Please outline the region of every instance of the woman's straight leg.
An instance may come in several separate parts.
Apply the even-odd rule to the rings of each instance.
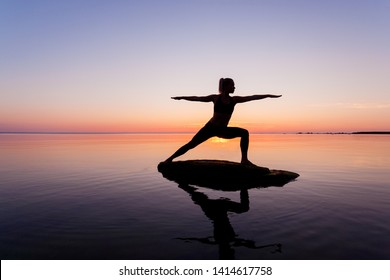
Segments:
[[[194,148],[205,141],[214,136],[215,136],[210,130],[210,129],[205,126],[186,144],[181,147],[170,157],[165,161],[170,163],[173,159],[178,157],[184,154],[189,151],[189,150]]]

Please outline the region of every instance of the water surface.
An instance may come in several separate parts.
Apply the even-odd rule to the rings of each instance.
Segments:
[[[225,192],[202,188],[183,187],[162,177],[156,166],[189,139],[192,135],[134,135],[130,134],[110,135],[34,135],[2,134],[0,140],[0,259],[212,259],[225,258],[248,259],[390,259],[390,135],[251,135],[250,158],[254,163],[274,169],[291,170],[301,175],[297,180],[282,187],[251,189],[247,192]],[[227,141],[213,138],[179,159],[201,158],[240,161],[239,139]]]

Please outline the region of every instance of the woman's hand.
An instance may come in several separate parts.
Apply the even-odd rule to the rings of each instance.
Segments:
[[[282,96],[283,95],[269,95],[270,98],[278,98]]]

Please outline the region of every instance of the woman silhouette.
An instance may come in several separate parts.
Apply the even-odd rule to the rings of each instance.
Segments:
[[[248,159],[249,135],[248,131],[245,129],[237,127],[228,127],[228,124],[232,115],[234,108],[237,103],[242,103],[254,100],[258,100],[266,98],[277,98],[282,96],[280,95],[269,95],[236,96],[232,97],[228,94],[234,93],[235,89],[234,81],[230,78],[221,78],[219,82],[219,94],[214,94],[206,96],[184,96],[172,97],[172,99],[205,102],[214,102],[214,112],[212,118],[208,121],[204,127],[199,130],[191,140],[180,148],[171,156],[165,162],[170,162],[175,158],[185,154],[188,150],[192,149],[210,138],[215,136],[226,139],[230,139],[240,137],[241,159],[241,164],[253,165]]]

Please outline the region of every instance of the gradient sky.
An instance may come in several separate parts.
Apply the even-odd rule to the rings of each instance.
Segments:
[[[282,98],[261,100],[237,105],[230,124],[248,128],[252,132],[297,132],[301,131],[328,132],[367,130],[390,130],[390,0],[330,0],[326,1],[262,0],[226,0],[128,1],[122,0],[104,1],[0,0],[0,131],[123,131],[148,132],[195,131],[211,117],[213,104],[171,100],[172,95],[206,95],[217,92],[219,77],[231,77],[236,81],[236,95],[262,94],[266,93],[283,94]]]

